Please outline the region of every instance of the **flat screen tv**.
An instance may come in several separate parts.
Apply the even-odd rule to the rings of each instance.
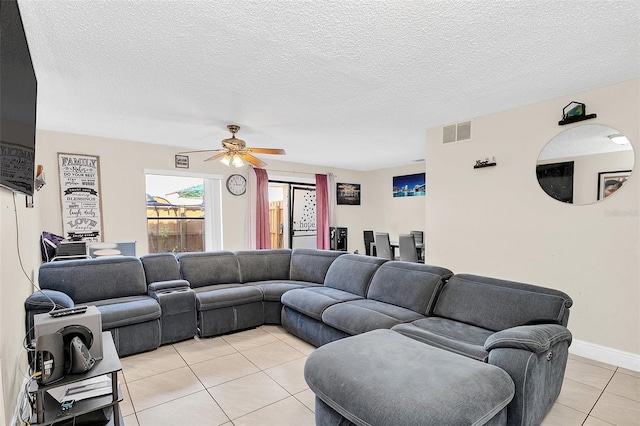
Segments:
[[[37,82],[17,2],[13,0],[1,0],[0,5],[0,121],[0,186],[30,196],[34,194],[34,183]]]

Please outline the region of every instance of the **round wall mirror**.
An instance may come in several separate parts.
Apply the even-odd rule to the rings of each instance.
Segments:
[[[635,158],[633,148],[627,138],[616,129],[601,125],[583,125],[565,130],[547,143],[538,156],[536,170],[537,178],[541,188],[551,197],[562,202],[579,205],[591,204],[603,200],[608,197],[616,195],[618,191],[623,189],[625,183],[632,173]]]

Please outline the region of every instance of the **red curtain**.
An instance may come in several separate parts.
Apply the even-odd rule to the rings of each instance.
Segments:
[[[269,212],[268,176],[266,170],[258,168],[254,169],[256,175],[257,185],[257,189],[256,194],[257,198],[256,203],[256,249],[270,249],[270,235]]]
[[[316,218],[317,240],[317,248],[327,250],[330,248],[329,229],[329,206],[328,189],[327,176],[323,174],[315,174],[316,182]]]

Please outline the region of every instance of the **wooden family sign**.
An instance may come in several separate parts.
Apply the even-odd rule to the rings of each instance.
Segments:
[[[99,156],[78,154],[58,153],[58,161],[60,185],[63,229],[63,234],[66,238],[75,239],[81,239],[88,242],[99,242],[103,240],[100,179]]]

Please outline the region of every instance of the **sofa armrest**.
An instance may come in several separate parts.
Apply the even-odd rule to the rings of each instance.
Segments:
[[[55,309],[59,309],[72,307],[75,305],[73,300],[66,294],[62,292],[54,290],[48,290],[46,289],[37,291],[30,295],[25,301],[25,311],[49,311]]]
[[[75,306],[74,301],[66,294],[62,292],[54,290],[44,289],[33,293],[24,301],[25,313],[25,322],[28,340],[31,341],[35,338],[34,325],[34,316],[38,314],[43,314],[55,309],[61,309]]]
[[[158,293],[175,290],[182,289],[187,289],[191,287],[188,281],[180,279],[175,280],[170,280],[166,281],[154,282],[148,285],[148,296],[154,296],[150,293]]]
[[[497,332],[488,337],[484,345],[485,350],[490,351],[497,348],[509,348],[526,350],[535,353],[539,353],[548,350],[556,343],[566,340],[570,346],[572,335],[566,327],[556,324],[537,324],[533,325],[520,326],[511,328]]]

